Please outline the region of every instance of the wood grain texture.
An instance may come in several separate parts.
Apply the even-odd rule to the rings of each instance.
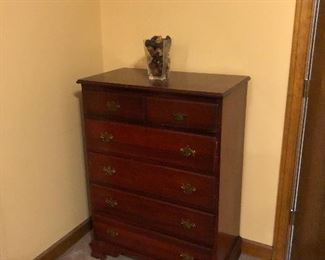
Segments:
[[[120,124],[120,123],[86,119],[85,124],[87,143],[88,149],[95,151],[108,153],[145,160],[149,160],[163,164],[184,169],[189,170],[203,174],[213,175],[214,159],[216,152],[216,138],[199,135],[184,133],[173,131],[137,126],[129,124]],[[184,156],[181,150],[188,147],[196,152],[192,156]],[[109,142],[103,142],[100,137],[105,132],[111,135],[113,139]]]
[[[100,116],[107,119],[111,119],[119,121],[143,122],[145,114],[144,107],[144,103],[143,96],[132,93],[133,94],[123,91],[104,91],[106,92],[98,91],[93,91],[83,91],[84,113],[88,116]]]
[[[146,112],[147,118],[147,122],[153,125],[162,126],[166,126],[183,129],[198,130],[209,133],[215,133],[217,128],[217,119],[219,115],[218,103],[206,103],[187,101],[182,100],[150,97],[147,100],[147,107]]]
[[[114,216],[129,223],[135,224],[149,229],[193,242],[199,244],[203,244],[211,247],[214,236],[213,230],[214,220],[214,215],[202,212],[172,204],[122,191],[114,189],[95,185],[91,185],[91,194],[92,208],[95,213],[106,213],[110,216]],[[188,229],[181,224],[183,220],[195,225],[194,227]],[[117,205],[111,208],[106,202],[107,199],[113,200]]]
[[[216,181],[214,177],[201,175],[168,167],[131,160],[113,156],[109,156],[98,153],[90,153],[88,155],[88,170],[90,177],[90,182],[102,185],[106,185],[147,196],[210,212],[215,213],[216,197],[210,194],[216,194]],[[115,172],[110,176],[103,170],[109,166]],[[189,185],[196,190],[192,192],[186,192],[183,185]]]
[[[320,1],[315,43],[314,50],[311,79],[309,89],[308,102],[308,106],[303,144],[303,149],[300,173],[297,208],[294,223],[294,229],[292,251],[292,260],[302,260],[307,259],[312,260],[325,259],[325,168],[325,162],[324,158],[325,152],[325,59],[325,1]]]
[[[90,102],[97,108],[91,113],[85,113],[85,129],[87,146],[88,172],[90,176],[92,211],[97,217],[94,221],[97,231],[91,244],[93,256],[104,259],[105,255],[115,256],[123,254],[141,259],[212,259],[217,260],[238,259],[240,253],[239,222],[243,140],[247,82],[250,77],[172,72],[169,81],[159,85],[148,80],[144,70],[132,69],[120,69],[115,71],[80,80],[84,93],[95,91],[104,95],[114,92],[116,104],[122,97],[134,97],[141,101],[137,108],[144,109],[144,120],[135,120],[127,115],[113,117],[105,113],[105,100],[100,101],[100,94],[96,94],[101,104],[97,107],[96,98]],[[184,181],[196,190],[190,194],[178,193]],[[114,243],[112,236],[116,238],[116,232],[124,234],[125,240]],[[106,233],[107,224],[112,225],[120,231]],[[109,167],[105,171],[110,173],[114,167],[114,174],[103,175],[103,167]],[[219,208],[219,199],[226,201]],[[180,248],[185,248],[187,252],[179,253]],[[147,241],[139,246],[138,240]],[[116,218],[121,223],[111,222]],[[125,110],[130,108],[126,101]],[[176,118],[172,113],[179,113]],[[220,162],[224,164],[220,169]]]
[[[234,90],[231,95],[225,97],[222,102],[222,112],[221,123],[222,127],[221,134],[218,138],[221,142],[218,148],[220,151],[220,158],[216,158],[219,160],[220,168],[216,168],[216,176],[218,176],[219,189],[218,194],[219,199],[217,204],[218,210],[218,221],[215,226],[215,233],[220,237],[226,237],[227,239],[223,239],[223,243],[215,239],[214,249],[215,247],[214,253],[216,258],[221,244],[225,247],[232,247],[236,242],[239,236],[240,222],[241,192],[243,157],[244,135],[244,131],[246,107],[246,99],[247,85],[243,84],[241,88]],[[222,251],[229,252],[227,250]]]
[[[150,231],[124,223],[112,218],[103,218],[99,216],[94,216],[94,227],[95,242],[96,247],[97,241],[108,241],[109,243],[102,245],[102,250],[107,254],[115,256],[121,254],[136,257],[141,260],[158,259],[164,260],[169,259],[183,259],[179,256],[184,253],[195,258],[192,259],[209,260],[211,250],[207,248],[199,246],[151,231]],[[113,230],[119,234],[115,237],[107,236],[107,230]],[[114,245],[113,249],[105,246]]]
[[[299,135],[299,125],[300,121],[303,96],[303,91],[305,70],[311,24],[313,6],[314,0],[298,0],[296,7],[292,48],[289,80],[283,137],[278,191],[275,224],[273,246],[273,254],[272,259],[277,260],[281,260],[285,258],[288,234],[288,228],[290,216],[290,206],[292,193],[296,156],[297,146]]]
[[[268,260],[272,259],[272,247],[264,244],[249,240],[245,239],[242,239],[242,243],[241,250],[242,253],[251,256],[256,257],[262,260]]]
[[[246,108],[246,95],[247,89],[245,84],[240,88],[236,89],[232,94],[223,99],[222,114],[222,124],[220,151],[220,173],[215,175],[219,177],[219,198],[223,198],[218,202],[219,208],[218,231],[223,233],[230,234],[234,236],[239,236],[239,232],[241,199],[242,170],[243,166],[244,131]]]
[[[240,83],[245,82],[247,83],[250,78],[248,76],[226,75],[215,74],[176,72],[174,71],[170,72],[168,81],[149,81],[146,70],[140,69],[123,68],[81,79],[76,82],[85,85],[91,85],[99,87],[102,89],[108,88],[146,90],[146,92],[171,93],[185,94],[197,96],[218,97],[226,95],[236,88]]]

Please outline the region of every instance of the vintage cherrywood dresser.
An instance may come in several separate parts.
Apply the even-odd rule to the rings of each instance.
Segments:
[[[121,254],[140,259],[182,260],[237,259],[240,253],[239,220],[240,216],[241,184],[246,97],[247,83],[250,77],[242,76],[171,72],[167,83],[149,82],[145,70],[124,68],[78,80],[82,85],[85,134],[94,237],[91,243],[92,256],[103,259],[106,255],[117,256]]]

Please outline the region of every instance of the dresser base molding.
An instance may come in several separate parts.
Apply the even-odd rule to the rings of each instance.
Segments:
[[[153,260],[153,258],[148,258],[148,257],[135,252],[126,248],[121,247],[116,245],[112,246],[109,244],[103,241],[93,240],[90,244],[91,249],[92,251],[91,253],[92,257],[97,258],[101,260],[105,260],[107,256],[116,257],[120,255],[129,256],[127,257],[132,257],[138,260]],[[240,256],[241,252],[241,240],[242,239],[238,238],[232,250],[227,258],[223,259],[214,259],[217,260],[238,260]]]
[[[264,260],[269,260],[272,256],[272,247],[264,244],[249,240],[238,237],[237,238],[229,255],[225,260],[238,260],[241,253],[250,256],[257,257]],[[92,256],[96,258],[102,259],[106,259],[106,255],[113,256],[111,257],[116,257],[122,254],[126,256],[137,257],[137,259],[147,259],[149,258],[129,250],[125,248],[118,247],[114,245],[113,247],[106,243],[102,241],[98,241],[94,240],[90,244],[92,251]],[[219,260],[224,260],[222,259],[216,259]]]
[[[116,257],[120,255],[128,256],[129,257],[133,257],[137,259],[149,260],[149,258],[139,254],[126,248],[121,247],[116,245],[112,246],[109,244],[103,241],[93,240],[90,244],[91,249],[92,251],[91,253],[92,257],[97,258],[101,260],[105,260],[107,256]]]
[[[135,239],[131,245],[130,241],[124,245],[125,241],[130,239],[130,237],[126,237],[122,240],[114,242],[106,241],[112,239],[102,233],[101,229],[98,225],[94,232],[94,237],[90,245],[92,252],[92,256],[99,259],[106,259],[106,256],[117,257],[121,255],[127,256],[136,259],[141,260],[158,259],[163,260],[176,259],[211,260],[238,260],[241,253],[241,238],[223,234],[222,237],[219,237],[220,246],[215,253],[212,249],[200,247],[190,243],[185,244],[180,240],[176,240],[171,237],[161,236],[156,233],[146,232],[138,228],[131,231],[134,233]],[[116,230],[124,235],[125,235],[124,230]],[[190,258],[182,258],[182,253]],[[230,240],[232,241],[230,246],[229,244]],[[109,223],[108,227],[112,227]]]

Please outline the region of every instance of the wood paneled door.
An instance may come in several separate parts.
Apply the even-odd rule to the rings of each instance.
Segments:
[[[297,1],[290,74],[283,144],[277,209],[274,240],[273,260],[320,260],[325,259],[325,141],[325,0],[306,0]]]
[[[316,16],[315,38],[311,52],[311,56],[308,94],[307,93],[306,116],[302,145],[301,164],[296,180],[296,189],[294,193],[293,207],[294,217],[292,221],[292,245],[289,246],[289,251],[288,258],[294,260],[318,260],[325,259],[325,1],[319,1]]]

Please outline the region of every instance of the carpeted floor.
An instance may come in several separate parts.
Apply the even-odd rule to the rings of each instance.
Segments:
[[[95,260],[95,258],[91,257],[90,254],[90,249],[88,245],[90,241],[91,237],[91,233],[89,233],[85,236],[79,241],[62,256],[57,259],[58,260]],[[133,260],[129,258],[124,256],[121,256],[117,258],[109,257],[107,257],[107,260]],[[258,258],[242,255],[239,260],[258,260]]]

